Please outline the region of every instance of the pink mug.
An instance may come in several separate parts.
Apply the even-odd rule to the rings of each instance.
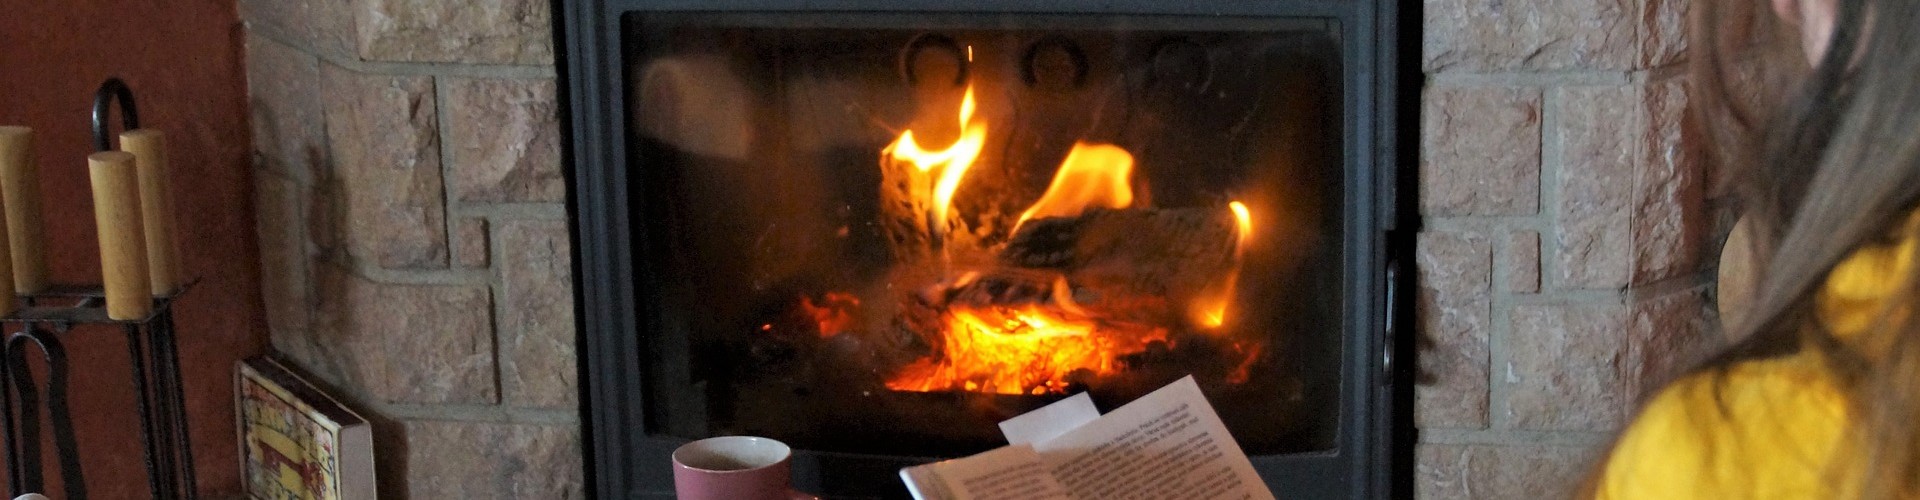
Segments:
[[[790,448],[785,444],[769,438],[742,436],[725,436],[698,440],[682,445],[672,453],[676,497],[682,500],[788,500],[811,499],[816,497],[793,491],[790,486]]]

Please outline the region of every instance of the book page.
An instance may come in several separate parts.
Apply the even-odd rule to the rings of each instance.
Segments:
[[[1058,481],[1051,475],[1034,449],[1026,445],[1012,445],[968,457],[902,469],[900,474],[915,498],[922,500],[1004,500],[1069,499]]]
[[[1034,448],[1055,478],[1077,499],[1195,499],[1270,500],[1274,498],[1190,376],[1146,395],[1096,420],[1053,439],[1035,443]]]
[[[1053,438],[1093,421],[1101,416],[1087,393],[1083,392],[1001,422],[998,424],[1009,443],[1014,445],[1029,444]]]

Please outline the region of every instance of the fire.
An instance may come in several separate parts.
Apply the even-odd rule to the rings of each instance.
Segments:
[[[1245,204],[1238,201],[1231,201],[1229,207],[1236,220],[1235,248],[1233,268],[1225,275],[1221,284],[1198,300],[1195,308],[1196,322],[1204,327],[1216,328],[1225,324],[1227,309],[1233,298],[1240,266],[1250,239],[1253,228],[1250,211]]]
[[[1250,212],[1246,205],[1238,201],[1229,202],[1229,207],[1235,216],[1237,225],[1236,242],[1236,259],[1244,254],[1250,236],[1253,229]]]
[[[1120,147],[1108,144],[1076,143],[1059,168],[1049,187],[1038,201],[1022,213],[1012,231],[1017,232],[1021,224],[1035,218],[1076,216],[1089,208],[1098,207],[1117,209],[1129,207],[1134,199],[1130,183],[1134,160],[1131,154]]]
[[[1007,307],[955,305],[947,311],[939,359],[921,359],[886,384],[892,389],[914,391],[960,390],[1006,394],[1039,394],[1064,391],[1075,371],[1104,376],[1120,371],[1118,356],[1144,350],[1147,343],[1167,338],[1165,329],[1133,326],[1104,325],[1091,319],[1073,299],[1071,285],[1063,275],[1052,281],[1048,304]],[[1020,224],[1034,218],[1075,216],[1093,207],[1126,208],[1132,204],[1131,174],[1134,162],[1131,154],[1115,145],[1078,143],[1066,156],[1046,192],[1019,217]],[[901,153],[918,151],[908,132],[888,154],[920,166],[946,157]],[[946,179],[958,181],[955,166],[963,163],[949,160],[936,194],[952,193]],[[972,99],[970,90],[962,112],[964,122]],[[951,198],[935,198],[933,207],[943,207]],[[955,285],[964,286],[976,274],[966,274]],[[965,136],[956,146],[976,147]],[[956,156],[954,160],[972,161],[973,156]],[[934,220],[944,220],[944,212]]]
[[[911,391],[962,390],[1003,394],[1038,394],[1064,392],[1074,371],[1084,370],[1093,375],[1111,374],[1121,369],[1116,355],[1144,350],[1147,343],[1167,338],[1165,329],[1115,328],[1046,307],[1026,306],[1011,308],[957,308],[950,313],[941,359],[925,358],[907,367],[900,375],[887,382],[889,389]]]
[[[1168,327],[1134,323],[1093,312],[1076,301],[1074,283],[1065,274],[1026,284],[1043,292],[1020,300],[956,301],[925,299],[933,314],[918,333],[936,348],[934,353],[909,364],[885,382],[889,389],[904,391],[964,391],[1004,394],[1064,393],[1070,383],[1121,373],[1125,355],[1146,351],[1149,343],[1168,342]],[[1135,160],[1127,150],[1112,144],[1076,143],[1060,164],[1047,190],[1018,216],[1013,232],[1032,219],[1078,216],[1093,208],[1126,209],[1135,204],[1132,182]],[[924,148],[910,129],[882,151],[882,158],[936,179],[930,186],[916,179],[909,192],[928,219],[928,240],[941,245],[955,194],[985,145],[987,127],[974,116],[976,108],[973,86],[967,86],[958,117],[962,132],[954,143],[938,151]],[[1237,221],[1232,270],[1217,279],[1189,306],[1198,317],[1193,322],[1209,327],[1224,325],[1241,259],[1253,227],[1248,207],[1237,201],[1228,205]],[[803,308],[820,326],[821,335],[828,338],[844,330],[852,320],[846,312],[859,303],[829,295],[825,304],[804,300]],[[959,277],[934,286],[934,292],[960,290],[975,284],[982,270],[948,270]],[[927,293],[920,297],[939,297],[941,293]]]
[[[944,231],[953,199],[966,172],[980,155],[985,145],[987,130],[985,124],[974,120],[976,105],[972,84],[966,88],[959,111],[958,117],[963,133],[954,143],[941,150],[927,150],[918,143],[912,130],[905,131],[897,140],[882,151],[883,156],[913,165],[920,171],[938,176],[931,193],[929,229],[937,236]]]

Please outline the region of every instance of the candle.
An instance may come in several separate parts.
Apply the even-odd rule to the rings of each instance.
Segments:
[[[158,297],[172,295],[183,282],[178,245],[174,235],[175,224],[174,207],[167,176],[168,165],[164,134],[157,130],[143,128],[120,134],[121,149],[134,155],[138,181],[139,203],[152,296]]]
[[[91,154],[88,158],[99,241],[107,313],[110,318],[118,320],[144,319],[151,311],[152,303],[137,178],[134,155],[126,152],[111,151]]]
[[[29,127],[0,127],[0,204],[4,205],[5,222],[10,256],[11,277],[15,293],[22,295],[43,292],[48,286],[47,269],[44,250],[44,233],[41,218],[37,173],[31,140],[32,132]]]

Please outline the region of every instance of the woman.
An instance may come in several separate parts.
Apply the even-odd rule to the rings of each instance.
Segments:
[[[1660,391],[1626,429],[1586,486],[1586,496],[1607,499],[1672,498],[1920,498],[1920,320],[1914,308],[1920,304],[1920,211],[1920,4],[1920,0],[1771,0],[1778,26],[1748,11],[1767,8],[1752,0],[1701,0],[1695,6],[1694,95],[1723,148],[1719,161],[1758,166],[1743,182],[1745,208],[1755,224],[1756,250],[1765,265],[1752,307],[1732,329],[1741,343]],[[1729,49],[1753,45],[1749,21],[1799,35],[1799,51],[1814,64],[1795,91],[1764,120],[1752,120],[1730,97],[1729,75],[1758,61]]]

